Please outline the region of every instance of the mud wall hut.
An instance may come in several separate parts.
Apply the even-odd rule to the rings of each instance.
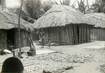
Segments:
[[[85,18],[86,18],[88,24],[93,24],[95,26],[91,28],[91,41],[105,41],[105,14],[103,13],[91,13],[89,14],[85,14]]]
[[[90,27],[92,27],[91,25],[85,24],[84,18],[82,17],[83,15],[82,13],[76,10],[71,7],[62,5],[54,5],[51,9],[47,11],[44,15],[37,20],[35,24],[35,28],[39,28],[41,32],[44,32],[45,38],[45,42],[48,42],[50,39],[50,42],[61,44],[76,44],[88,42],[90,41]]]
[[[18,22],[18,16],[16,14],[6,11],[0,11],[0,49],[10,48],[8,47],[13,46],[15,48],[17,48],[19,44],[19,39],[18,41],[19,38],[18,25],[19,27]],[[21,37],[20,35],[21,43],[21,47],[26,46],[30,43],[29,42],[27,38],[28,35],[30,35],[30,31],[34,29],[33,28],[31,24],[26,21],[22,19],[21,20],[20,31]]]

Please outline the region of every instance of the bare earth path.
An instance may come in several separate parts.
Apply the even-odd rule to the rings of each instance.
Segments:
[[[59,48],[55,47],[54,49],[54,47],[50,48],[59,52],[63,52],[62,53],[74,56],[77,56],[77,58],[79,57],[83,57],[80,59],[82,59],[86,57],[91,57],[90,60],[90,61],[80,64],[80,66],[79,66],[73,69],[76,69],[72,71],[74,72],[71,72],[71,70],[69,70],[63,73],[104,73],[105,73],[105,42],[103,41],[98,41],[90,43],[89,43],[78,45],[73,46],[69,47],[69,45],[67,46],[59,46]],[[77,61],[78,63],[78,60]]]
[[[65,45],[61,46],[51,46],[51,48],[46,47],[40,50],[37,50],[37,55],[33,57],[27,57],[26,54],[23,54],[23,56],[24,58],[20,60],[23,62],[25,68],[25,72],[23,73],[41,73],[44,71],[42,70],[48,71],[54,73],[105,73],[105,41],[97,41],[95,42],[88,43],[77,45],[69,45],[63,46]],[[8,55],[0,56],[0,67],[1,69],[2,62],[7,58],[13,55],[10,55],[12,54]],[[51,51],[50,52],[50,53],[47,52]],[[25,50],[26,52],[26,49]]]

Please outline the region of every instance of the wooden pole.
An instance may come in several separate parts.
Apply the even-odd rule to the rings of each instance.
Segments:
[[[89,10],[89,1],[87,0],[87,6]]]
[[[33,6],[32,11],[32,18],[34,18],[34,1],[32,0],[32,8]]]
[[[19,15],[18,22],[18,27],[19,37],[18,41],[19,41],[18,45],[19,43],[19,51],[18,55],[21,59],[22,56],[21,55],[21,41],[20,36],[21,38],[21,32],[20,34],[21,30],[20,32],[21,19],[20,16],[21,18],[21,12],[23,4],[23,0],[21,0],[21,3],[19,11]]]

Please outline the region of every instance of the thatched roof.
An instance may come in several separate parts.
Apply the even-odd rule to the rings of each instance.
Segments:
[[[60,26],[64,26],[68,24],[73,24],[71,23],[75,24],[78,24],[85,23],[84,20],[85,19],[81,16],[85,15],[83,14],[79,11],[78,11],[73,8],[69,6],[61,5],[54,5],[51,9],[47,11],[44,15],[37,20],[35,24],[34,23],[35,28],[40,28],[53,27]]]
[[[7,29],[18,28],[19,24],[18,26],[18,19],[19,19],[18,15],[14,14],[15,13],[10,13],[6,11],[0,11],[0,29]],[[30,30],[28,29],[33,30],[33,27],[31,23],[30,25],[30,23],[26,21],[21,18],[21,23],[20,28],[23,29]]]
[[[105,14],[103,13],[92,13],[88,14],[85,14],[84,16],[87,24],[92,24],[96,27],[100,27],[105,28]]]

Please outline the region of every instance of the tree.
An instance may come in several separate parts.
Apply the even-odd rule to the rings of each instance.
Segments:
[[[94,12],[104,12],[105,14],[105,0],[95,0],[97,1],[93,4],[91,8],[92,8]]]
[[[52,7],[52,5],[56,4],[65,5],[69,5],[70,1],[71,0],[60,0],[56,1],[52,0],[48,0],[42,3],[41,4],[41,0],[25,0],[24,3],[24,7],[22,8],[26,9],[24,11],[31,17],[35,19],[37,19],[41,16],[48,10]]]
[[[85,14],[86,14],[88,10],[90,7],[88,1],[89,0],[78,0],[74,2],[71,6],[76,9]]]
[[[42,3],[42,8],[43,8],[45,12],[51,8],[54,3],[55,2],[50,1],[52,0],[48,0]]]
[[[88,11],[90,7],[88,3],[88,0],[84,1],[86,0],[80,0],[80,3],[78,0],[78,8],[81,12],[85,14],[86,12],[87,14],[87,10]]]
[[[70,4],[70,0],[64,0],[63,3],[63,5],[69,5]]]
[[[54,1],[56,5],[57,4],[60,5],[58,4],[63,5],[69,5],[70,4],[70,0],[56,0]]]
[[[80,3],[78,0],[78,9],[83,13],[85,13],[86,7],[84,1],[85,0],[81,0]]]
[[[54,6],[54,4],[61,5],[68,5],[69,7],[70,1],[71,0],[59,0],[55,1],[57,0],[54,1],[48,0],[46,1],[42,4],[43,10],[44,8],[45,12],[51,8],[53,4]]]
[[[22,10],[21,11],[21,18],[22,18],[27,21],[31,23],[34,23],[34,19],[32,18],[28,15]],[[20,9],[18,8],[14,10],[14,14],[15,12],[18,16],[19,14]],[[13,13],[13,8],[12,11]]]
[[[31,17],[35,19],[39,18],[44,12],[42,8],[41,10],[41,4],[40,0],[25,0],[24,3],[25,5],[24,6],[27,12],[30,16]]]

